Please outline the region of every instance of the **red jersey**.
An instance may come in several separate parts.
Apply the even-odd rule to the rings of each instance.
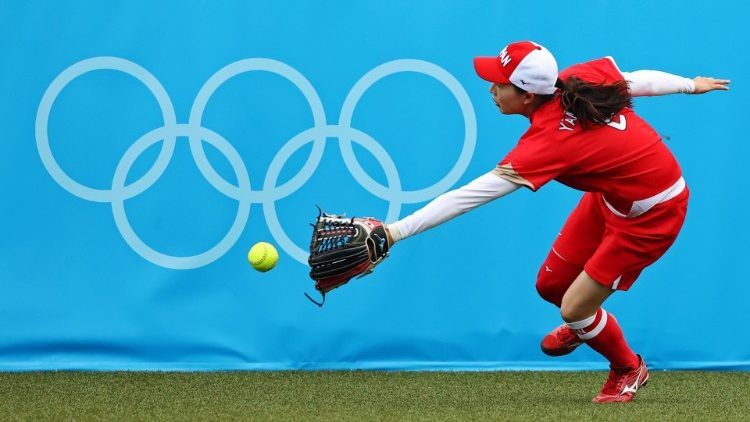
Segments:
[[[677,162],[656,131],[630,108],[625,108],[613,116],[607,125],[594,125],[584,130],[574,115],[564,112],[559,94],[543,105],[530,116],[531,126],[522,136],[517,144],[498,165],[496,172],[503,177],[528,187],[535,191],[552,179],[581,191],[602,193],[608,203],[621,213],[628,214],[633,203],[659,194],[674,185],[681,177],[681,170]],[[610,84],[624,79],[613,60],[607,57],[571,66],[560,73],[561,80],[573,75],[588,82]]]

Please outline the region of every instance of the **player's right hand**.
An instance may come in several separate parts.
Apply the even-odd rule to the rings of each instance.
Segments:
[[[703,77],[699,76],[695,78],[694,77],[695,89],[692,94],[701,94],[715,90],[729,90],[729,86],[730,80],[724,79],[717,79],[710,77]]]

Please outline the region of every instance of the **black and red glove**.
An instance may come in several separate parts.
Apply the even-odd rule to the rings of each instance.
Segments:
[[[362,277],[372,272],[374,268],[388,256],[389,245],[385,227],[382,221],[370,217],[360,218],[352,217],[348,218],[340,215],[328,214],[321,211],[315,224],[310,245],[310,255],[308,261],[311,268],[310,276],[315,282],[315,287],[323,297],[323,302],[317,302],[306,294],[308,298],[319,306],[323,305],[326,293],[346,283],[355,277]]]

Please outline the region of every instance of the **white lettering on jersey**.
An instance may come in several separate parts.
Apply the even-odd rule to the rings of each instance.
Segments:
[[[559,130],[564,130],[573,131],[575,127],[577,121],[577,117],[573,114],[569,112],[566,111],[563,119],[561,119],[560,124]]]
[[[501,62],[504,68],[507,64],[511,62],[511,58],[508,54],[507,52],[507,48],[505,48],[500,52],[499,57]]]

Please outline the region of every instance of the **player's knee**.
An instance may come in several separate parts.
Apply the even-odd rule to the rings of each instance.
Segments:
[[[540,268],[537,277],[536,288],[539,295],[545,300],[554,304],[559,307],[566,291],[580,273],[581,269],[579,266],[569,263],[560,258],[556,253],[550,251],[549,255]]]
[[[568,323],[573,322],[580,321],[588,317],[583,315],[582,314],[580,307],[576,306],[575,301],[571,300],[566,300],[564,296],[560,306],[560,313],[563,320]]]
[[[544,273],[544,266],[542,266],[538,275],[536,285],[536,289],[540,297],[549,302],[554,304],[559,307],[561,303],[565,290],[561,288],[560,283],[557,283],[554,278]]]
[[[592,315],[596,313],[597,306],[592,309],[590,301],[586,302],[583,298],[570,294],[564,294],[560,307],[560,313],[563,320],[568,323],[572,322],[581,321],[592,316]]]

